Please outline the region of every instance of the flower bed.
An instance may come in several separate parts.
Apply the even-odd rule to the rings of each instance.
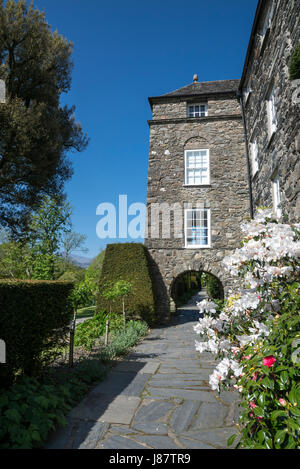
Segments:
[[[271,211],[259,209],[254,221],[241,225],[245,236],[241,248],[223,260],[226,269],[237,278],[238,286],[227,300],[222,310],[213,301],[203,301],[198,305],[203,316],[195,327],[195,331],[203,337],[203,341],[196,341],[196,348],[199,352],[208,351],[215,353],[220,361],[210,378],[210,385],[213,390],[230,387],[238,388],[242,399],[242,412],[240,416],[241,439],[237,447],[248,448],[272,448],[279,449],[300,448],[300,386],[299,381],[300,359],[300,298],[299,265],[300,247],[300,224],[294,225],[278,223]],[[234,435],[229,441],[230,445],[234,440]]]

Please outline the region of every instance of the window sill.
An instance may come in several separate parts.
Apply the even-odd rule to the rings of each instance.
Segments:
[[[195,187],[205,187],[203,188],[207,187],[207,188],[211,187],[211,184],[207,183],[209,184],[183,184],[182,187],[190,187],[188,188]]]
[[[185,244],[184,249],[207,249],[211,248],[211,245],[202,245],[196,246],[198,245],[192,246],[186,246]]]
[[[186,115],[188,116],[185,116],[189,119],[199,119],[203,118],[208,117],[208,114],[205,114],[205,115],[197,117],[193,116]]]

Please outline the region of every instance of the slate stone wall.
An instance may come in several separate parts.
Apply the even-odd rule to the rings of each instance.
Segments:
[[[271,178],[278,172],[282,199],[282,212],[287,215],[290,221],[299,221],[300,213],[300,93],[300,80],[289,81],[289,69],[292,52],[300,40],[300,0],[270,0],[265,2],[265,6],[261,12],[246,76],[245,89],[250,82],[251,92],[245,104],[245,112],[249,145],[256,137],[258,145],[258,153],[259,169],[252,181],[254,202],[255,207],[262,205],[273,206]],[[270,139],[268,128],[268,121],[266,101],[270,88],[273,84],[275,88],[275,100],[277,123],[277,129]],[[274,7],[270,29],[263,42],[260,34],[268,9]]]
[[[153,120],[149,121],[150,135],[147,200],[149,221],[148,234],[145,243],[151,255],[151,262],[158,298],[157,306],[162,320],[170,318],[170,290],[174,281],[179,274],[188,270],[207,271],[217,276],[222,282],[226,293],[232,285],[232,280],[222,269],[221,260],[239,245],[241,237],[240,224],[249,214],[249,205],[244,136],[239,103],[234,94],[207,97],[209,116],[196,119],[186,118],[187,101],[178,98],[176,103],[173,97],[171,103],[164,102],[155,105]],[[181,219],[183,228],[183,208],[189,205],[211,208],[211,248],[193,249],[184,247],[184,229],[181,238],[174,237],[174,218],[171,213],[171,225],[170,236],[162,238],[161,220],[151,216],[152,203],[166,203],[170,205],[176,204],[182,208]],[[210,149],[210,186],[185,186],[184,150],[188,149]],[[201,97],[194,98],[194,102],[201,102]],[[168,217],[168,213],[164,213],[163,217]],[[156,233],[157,237],[150,236]]]

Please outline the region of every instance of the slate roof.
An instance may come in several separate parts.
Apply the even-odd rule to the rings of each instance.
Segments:
[[[240,79],[236,79],[232,80],[224,80],[205,82],[194,82],[188,85],[173,91],[169,93],[154,97],[148,97],[150,104],[151,102],[167,98],[185,97],[201,95],[207,95],[223,93],[232,92],[236,92],[238,89]]]

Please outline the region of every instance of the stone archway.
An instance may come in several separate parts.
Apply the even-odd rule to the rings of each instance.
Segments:
[[[166,322],[170,321],[172,314],[176,311],[176,306],[171,294],[175,279],[186,272],[192,271],[209,273],[221,281],[225,299],[227,297],[229,290],[233,288],[234,283],[233,279],[228,272],[227,273],[221,263],[225,253],[223,250],[206,250],[200,253],[192,250],[184,249],[165,250],[163,249],[148,249],[150,266],[153,284],[155,292],[157,314],[160,322]]]
[[[169,287],[170,308],[173,312],[177,306],[182,306],[182,303],[189,301],[192,297],[202,291],[202,296],[204,291],[205,291],[207,295],[215,299],[222,300],[224,299],[224,287],[221,280],[215,275],[208,271],[202,269],[198,270],[189,270],[191,269],[183,271],[174,278]]]

